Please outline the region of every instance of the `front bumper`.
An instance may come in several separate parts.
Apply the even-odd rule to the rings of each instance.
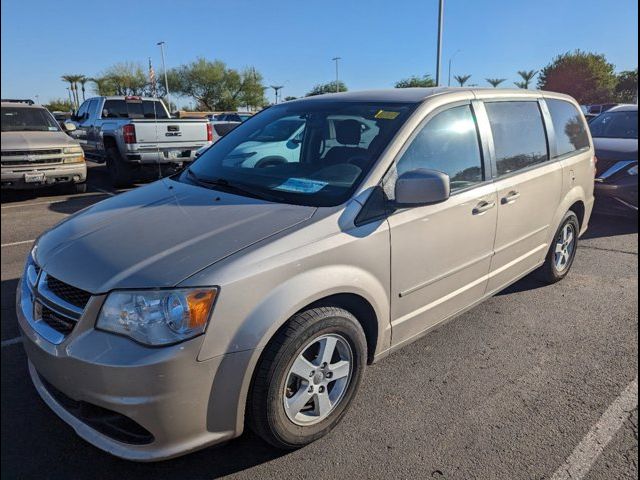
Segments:
[[[638,211],[637,199],[638,195],[638,188],[637,183],[634,185],[630,183],[622,184],[603,182],[595,182],[595,194],[596,200],[594,209],[598,213],[617,216],[630,216],[637,215]]]
[[[77,163],[52,165],[32,166],[14,166],[1,168],[1,184],[2,188],[15,189],[26,189],[50,186],[62,183],[81,183],[86,181],[87,173],[87,169],[85,161]],[[24,175],[33,173],[44,173],[44,181],[33,183],[27,183]]]
[[[247,373],[254,351],[248,351],[218,356],[206,361],[196,361],[203,340],[202,336],[180,344],[161,348],[146,347],[123,337],[95,330],[93,324],[105,296],[93,296],[72,332],[59,344],[50,343],[34,329],[29,288],[21,280],[17,295],[17,317],[29,363],[31,378],[40,396],[57,415],[74,428],[78,435],[95,446],[121,458],[138,461],[154,461],[173,457],[236,437],[242,433],[242,420]],[[88,406],[91,411],[116,413],[117,421],[137,425],[150,434],[150,440],[135,442],[126,437],[111,434],[112,429],[100,429],[95,422],[77,413],[61,397],[77,404]]]

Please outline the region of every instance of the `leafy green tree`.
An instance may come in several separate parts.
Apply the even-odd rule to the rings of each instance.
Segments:
[[[312,90],[308,92],[305,96],[312,96],[324,94],[329,93],[336,93],[336,90],[340,92],[345,92],[348,90],[346,85],[341,81],[339,81],[336,89],[336,81],[326,83],[322,84],[315,85]]]
[[[221,61],[210,61],[199,57],[197,60],[173,69],[168,72],[169,88],[174,92],[182,96],[192,97],[196,101],[198,109],[211,111],[236,110],[241,105],[259,107],[265,104],[264,94],[265,88],[262,84],[262,77],[252,68],[241,71],[229,68]]]
[[[400,88],[423,87],[435,87],[436,85],[435,80],[428,74],[426,74],[421,77],[419,76],[413,76],[403,79],[402,79],[395,83],[395,88]]]
[[[618,74],[615,90],[616,98],[617,101],[623,103],[636,103],[638,95],[638,69],[631,71],[624,71]]]
[[[563,93],[573,96],[580,104],[590,104],[607,102],[613,99],[617,80],[614,70],[614,66],[607,61],[604,55],[577,50],[559,55],[541,71],[538,80],[538,88]]]
[[[514,82],[515,85],[522,89],[528,89],[533,79],[537,74],[538,72],[534,70],[521,70],[517,72],[522,79],[522,81]]]
[[[496,88],[502,83],[507,80],[503,78],[487,78],[486,81],[495,88]]]
[[[73,110],[74,106],[69,100],[61,98],[55,98],[48,103],[44,105],[48,110],[52,112],[54,111],[69,112]]]
[[[471,75],[455,75],[454,78],[459,84],[460,86],[464,86],[464,85],[471,77]]]

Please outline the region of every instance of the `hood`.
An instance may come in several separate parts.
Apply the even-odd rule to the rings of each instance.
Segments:
[[[317,208],[273,203],[212,190],[165,179],[100,202],[67,219],[43,235],[38,241],[36,257],[41,267],[51,275],[67,283],[95,294],[118,288],[154,288],[174,286],[200,270],[251,245],[310,218]]]
[[[2,132],[1,139],[1,150],[33,150],[42,149],[61,148],[69,146],[76,146],[80,144],[65,133],[60,131],[55,132]]]
[[[607,170],[620,160],[638,160],[638,139],[608,138],[593,138],[596,157],[598,158],[597,171],[598,176]]]

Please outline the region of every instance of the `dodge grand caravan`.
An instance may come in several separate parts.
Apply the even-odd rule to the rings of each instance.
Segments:
[[[31,250],[17,294],[18,319],[28,357],[31,378],[42,399],[85,440],[119,457],[144,461],[168,458],[236,437],[248,426],[273,445],[286,449],[298,448],[326,434],[339,422],[352,401],[366,367],[533,271],[550,284],[566,277],[574,260],[579,236],[585,231],[592,211],[595,161],[591,138],[577,102],[565,95],[531,91],[436,88],[333,94],[284,103],[261,112],[229,133],[182,172],[91,206],[42,235]],[[231,155],[256,134],[283,119],[296,119],[304,125],[297,161],[262,167]],[[363,142],[362,123],[376,128]],[[333,128],[336,141],[327,142]]]

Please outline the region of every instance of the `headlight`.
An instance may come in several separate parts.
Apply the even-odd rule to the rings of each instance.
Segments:
[[[64,147],[63,149],[63,153],[66,154],[83,154],[83,151],[81,147],[79,146],[73,146],[71,147]]]
[[[628,169],[627,173],[632,176],[637,176],[638,174],[638,166],[637,164],[629,169]]]
[[[103,305],[95,328],[127,336],[141,343],[154,346],[177,343],[202,334],[205,330],[218,292],[218,288],[198,288],[192,289],[117,291],[110,293]]]

